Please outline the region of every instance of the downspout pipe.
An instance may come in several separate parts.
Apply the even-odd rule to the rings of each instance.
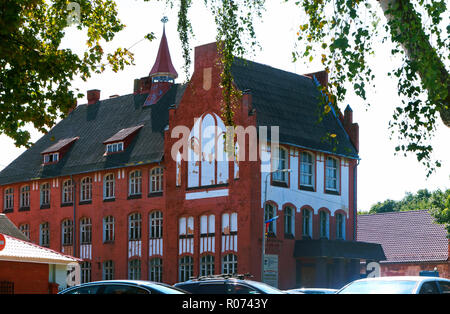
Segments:
[[[356,227],[357,219],[357,215],[358,211],[357,208],[357,196],[356,198],[357,192],[357,168],[360,162],[360,159],[358,159],[356,164],[354,165],[353,172],[353,220],[353,240],[356,241],[357,239],[357,225]]]

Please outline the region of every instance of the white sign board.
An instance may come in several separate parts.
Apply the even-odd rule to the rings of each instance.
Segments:
[[[278,287],[278,255],[274,255],[266,254],[264,260],[264,269],[263,282],[274,287]]]

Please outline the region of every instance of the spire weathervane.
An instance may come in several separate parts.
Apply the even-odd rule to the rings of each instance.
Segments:
[[[168,22],[168,17],[166,16],[164,16],[161,20],[162,23],[165,24]]]

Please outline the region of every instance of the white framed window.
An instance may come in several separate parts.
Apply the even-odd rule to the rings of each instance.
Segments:
[[[222,273],[225,274],[237,274],[238,269],[237,268],[238,264],[237,263],[237,255],[233,254],[228,254],[224,256],[223,255],[222,266]]]
[[[191,256],[184,256],[179,259],[179,281],[182,282],[189,280],[193,275],[193,257]]]
[[[112,153],[120,152],[124,150],[124,143],[122,142],[117,142],[119,143],[115,143],[107,144],[106,147],[106,152],[107,154]]]
[[[327,212],[322,210],[322,211],[319,212],[320,233],[320,237],[323,238],[329,239],[329,215]]]
[[[73,224],[72,220],[68,219],[66,219],[62,221],[62,233],[61,231],[62,239],[62,245],[65,246],[69,246],[73,244]]]
[[[19,229],[22,233],[23,234],[29,239],[30,239],[30,228],[29,224],[21,224],[19,227]]]
[[[136,195],[140,195],[142,192],[142,174],[140,170],[134,170],[136,171],[132,171],[129,175],[129,195],[131,196]]]
[[[43,222],[45,223],[40,224],[39,229],[39,245],[43,247],[49,247],[50,238],[50,234],[49,223],[47,222]]]
[[[108,216],[103,218],[103,242],[113,242],[115,238],[115,220],[113,216]]]
[[[163,192],[163,168],[159,167],[157,167],[150,170],[150,176],[149,189],[150,189],[149,193],[154,193]]]
[[[163,262],[161,258],[151,258],[149,262],[149,280],[151,281],[158,282],[162,282],[163,266]]]
[[[81,180],[80,191],[80,201],[91,201],[92,199],[92,178],[90,177],[86,177]]]
[[[80,219],[80,244],[91,244],[92,238],[92,226],[91,219],[86,217],[84,217]]]
[[[289,173],[290,172],[282,171],[280,170],[287,170],[288,168],[288,159],[289,157],[288,150],[282,147],[279,147],[278,152],[278,156],[274,155],[272,161],[273,159],[272,174],[272,180],[276,182],[288,183]]]
[[[133,280],[140,280],[141,278],[141,261],[138,259],[133,259],[128,262],[128,279]]]
[[[267,221],[275,217],[276,215],[276,209],[272,204],[268,203],[266,203],[265,206],[265,212],[264,210],[265,218],[264,216],[265,221]],[[276,234],[276,220],[270,222],[267,227],[266,229],[266,233],[269,234]]]
[[[4,192],[4,210],[9,210],[13,209],[14,205],[14,189],[12,188],[6,188]]]
[[[345,215],[341,213],[337,213],[336,216],[336,239],[341,240],[345,240]]]
[[[339,161],[336,159],[331,157],[327,157],[326,162],[325,178],[326,182],[326,191],[339,192]]]
[[[103,198],[106,199],[111,199],[115,198],[115,179],[114,174],[111,173],[104,176],[103,185]]]
[[[284,231],[285,235],[289,235],[294,236],[295,216],[295,211],[292,207],[288,206],[287,205],[284,209]]]
[[[163,237],[163,213],[159,211],[155,211],[151,213],[150,214],[149,222],[150,230],[150,239],[158,239]]]
[[[214,257],[213,255],[205,255],[201,257],[200,262],[200,276],[210,276],[214,275],[215,270]]]
[[[28,185],[21,187],[20,200],[20,208],[29,208],[30,206],[30,186]]]
[[[52,153],[48,154],[45,154],[44,157],[44,163],[50,163],[57,162],[59,159],[59,153]]]
[[[63,182],[62,191],[62,203],[65,204],[73,203],[73,197],[74,185],[72,180],[70,179]]]
[[[134,213],[130,215],[128,220],[129,224],[129,240],[140,240],[141,238],[141,227],[142,221],[141,214],[139,213]]]
[[[307,209],[303,209],[302,212],[302,233],[303,237],[307,237],[312,238],[312,211]]]
[[[114,263],[112,260],[108,260],[103,262],[102,273],[102,280],[114,280]]]
[[[311,153],[305,152],[301,152],[300,157],[300,186],[303,187],[313,188],[315,184],[314,171],[315,167],[314,162],[314,157]]]
[[[48,183],[44,183],[40,185],[40,204],[41,206],[45,206],[50,205],[50,184]]]

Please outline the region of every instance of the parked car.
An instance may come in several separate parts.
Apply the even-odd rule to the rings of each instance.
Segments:
[[[86,283],[67,288],[57,294],[186,294],[187,292],[164,283],[136,280],[107,280],[103,281],[99,281]]]
[[[317,288],[298,288],[294,289],[286,290],[287,293],[292,294],[334,294],[339,290],[335,289],[331,289]]]
[[[264,283],[245,279],[241,276],[237,276],[219,275],[221,276],[201,277],[176,284],[173,286],[194,294],[286,294],[283,291]]]
[[[388,277],[368,278],[354,281],[347,285],[337,292],[339,294],[450,294],[450,280],[442,278],[436,277],[406,276],[396,276],[392,277]]]

